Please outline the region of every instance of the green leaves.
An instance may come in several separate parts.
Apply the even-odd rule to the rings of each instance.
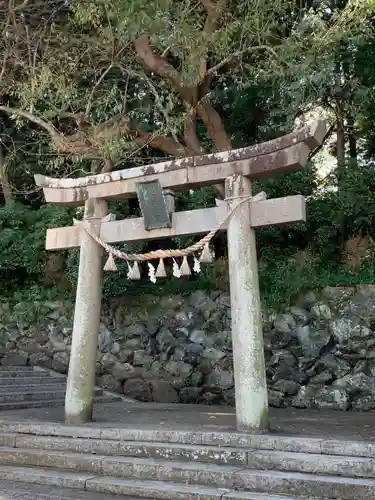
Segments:
[[[34,210],[16,202],[15,204],[0,208],[0,271],[1,275],[8,275],[7,287],[12,287],[12,276],[16,281],[18,273],[33,276],[37,276],[43,273],[47,254],[45,250],[45,237],[47,228],[66,225],[71,222],[71,211],[57,207],[43,207],[39,210]]]

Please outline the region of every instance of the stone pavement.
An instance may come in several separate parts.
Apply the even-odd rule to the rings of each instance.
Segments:
[[[97,404],[94,413],[94,422],[87,425],[104,427],[176,430],[232,432],[236,430],[235,421],[235,412],[233,408],[197,405],[143,403],[128,401],[122,401],[113,403]],[[283,409],[270,408],[270,432],[279,435],[298,435],[306,437],[335,438],[350,440],[375,440],[375,412],[356,413],[331,410],[311,410],[287,408]],[[0,412],[0,421],[23,421],[63,423],[63,408],[42,408]]]

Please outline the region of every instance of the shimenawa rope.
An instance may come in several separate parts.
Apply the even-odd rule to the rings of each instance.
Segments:
[[[230,218],[235,213],[237,209],[245,203],[259,197],[259,195],[263,195],[263,193],[259,193],[256,197],[251,196],[247,196],[238,203],[216,227],[207,234],[207,235],[197,242],[183,249],[158,250],[143,254],[129,253],[123,252],[116,248],[104,242],[101,238],[94,234],[86,228],[85,231],[100,245],[104,248],[106,252],[123,260],[137,262],[147,261],[167,258],[186,257],[193,254],[207,246],[216,234],[221,228]],[[235,198],[230,198],[231,200]]]

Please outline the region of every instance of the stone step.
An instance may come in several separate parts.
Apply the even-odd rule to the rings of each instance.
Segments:
[[[65,397],[65,387],[61,387],[58,391],[48,387],[44,389],[39,386],[34,386],[33,388],[27,391],[22,389],[23,388],[12,387],[12,390],[6,393],[0,392],[0,403],[23,401],[38,401],[58,399]],[[95,389],[95,395],[100,396],[104,393],[102,389]]]
[[[4,385],[0,384],[0,396],[5,395],[9,393],[20,392],[24,393],[35,392],[48,391],[48,393],[55,392],[57,393],[62,391],[65,392],[66,390],[66,382],[65,380],[46,384],[44,382],[37,384],[18,384]]]
[[[91,453],[95,455],[149,458],[168,460],[234,465],[258,469],[263,469],[331,475],[339,475],[351,477],[360,477],[375,478],[375,468],[373,460],[369,458],[360,457],[340,456],[264,450],[249,450],[238,448],[223,447],[203,445],[187,445],[171,443],[165,443],[134,441],[129,442],[110,440],[61,437],[37,436],[12,433],[0,433],[0,445],[26,449],[43,450],[58,450],[75,453]]]
[[[10,385],[16,385],[23,386],[21,385],[50,384],[62,383],[66,384],[66,380],[65,378],[49,376],[37,376],[31,375],[28,377],[23,376],[21,377],[2,377],[0,374],[0,387]]]
[[[0,433],[0,446],[39,450],[58,450],[75,453],[89,453],[106,456],[114,456],[148,458],[209,463],[228,465],[239,465],[243,467],[247,466],[248,456],[247,450],[234,448],[203,445],[187,445],[171,443],[165,443],[134,441],[126,442],[118,440],[91,439],[47,436],[40,436],[12,433]]]
[[[27,372],[34,371],[34,369],[32,366],[18,365],[0,365],[0,373],[5,372],[3,371],[8,371],[13,370],[11,371]]]
[[[73,471],[91,475],[105,475],[97,481],[102,482],[113,477],[143,481],[155,481],[179,483],[190,485],[200,485],[204,487],[215,485],[218,489],[259,491],[264,493],[319,496],[342,500],[365,499],[375,498],[375,481],[371,479],[340,477],[292,472],[286,472],[262,470],[247,470],[242,467],[148,459],[143,459],[131,457],[113,457],[55,451],[20,449],[0,447],[0,462],[3,466],[49,468],[62,471]],[[124,491],[119,491],[120,494],[128,494]],[[108,491],[94,490],[101,492]]]
[[[27,484],[19,482],[4,481],[0,482],[0,498],[3,500],[57,500],[135,500],[128,497],[99,493],[89,492],[81,490],[34,484]]]
[[[0,420],[0,432],[27,434],[38,436],[48,436],[99,439],[112,441],[152,443],[198,445],[226,447],[249,450],[268,450],[342,456],[375,458],[375,443],[368,441],[353,441],[341,439],[321,439],[298,436],[254,435],[235,432],[230,432],[171,430],[166,429],[160,430],[121,427],[69,426],[59,423],[37,423],[33,422]],[[113,402],[121,398],[114,396]]]
[[[302,497],[290,496],[282,496],[265,492],[249,491],[245,492],[176,483],[168,483],[156,481],[145,481],[122,479],[111,477],[94,477],[89,474],[63,471],[57,472],[44,468],[32,469],[25,467],[0,466],[0,474],[1,484],[8,484],[17,489],[20,483],[27,483],[21,492],[27,488],[28,499],[33,500],[31,495],[34,485],[42,485],[45,489],[51,486],[59,488],[59,492],[63,494],[69,489],[75,492],[66,498],[87,500],[81,496],[83,492],[89,492],[88,500],[103,500],[94,496],[94,494],[111,494],[125,496],[127,500],[143,499],[162,500],[294,500],[302,500]],[[307,500],[318,500],[310,495]],[[323,500],[322,495],[318,499]],[[357,496],[355,500],[360,500]]]
[[[371,458],[342,456],[315,454],[311,454],[292,452],[286,452],[262,450],[248,452],[248,457],[247,466],[251,469],[262,469],[327,475],[363,478],[375,478],[375,461]]]
[[[28,376],[32,376],[33,377],[35,376],[40,377],[47,378],[51,376],[48,372],[42,371],[23,371],[15,370],[10,367],[9,368],[9,369],[4,370],[6,369],[0,371],[0,381],[4,378],[13,378],[17,379],[20,378],[24,378]]]
[[[42,408],[50,408],[60,406],[64,406],[65,402],[65,396],[62,398],[57,398],[49,400],[18,401],[13,401],[4,403],[0,403],[0,411],[6,411],[19,409]],[[119,401],[120,397],[113,395],[104,395],[95,397],[95,404],[104,403],[109,403]]]
[[[22,409],[41,408],[48,407],[48,408],[60,406],[64,406],[65,402],[65,398],[56,399],[51,400],[33,401],[16,401],[4,403],[0,403],[0,412],[5,411]]]

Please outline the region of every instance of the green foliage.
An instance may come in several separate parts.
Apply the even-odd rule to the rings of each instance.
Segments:
[[[71,292],[63,293],[61,289],[55,287],[53,288],[47,287],[29,280],[25,287],[17,290],[12,294],[3,297],[7,304],[10,304],[10,309],[7,315],[7,322],[12,323],[23,322],[31,324],[42,324],[45,320],[46,316],[51,310],[48,306],[48,302],[67,300],[74,301]]]
[[[0,208],[0,273],[2,277],[1,283],[3,292],[21,284],[30,277],[36,278],[43,273],[47,256],[45,249],[45,243],[46,231],[48,227],[67,225],[72,220],[68,210],[50,206],[43,206],[38,211],[21,204],[15,203]]]
[[[327,262],[308,251],[288,257],[279,255],[274,260],[261,263],[259,271],[262,300],[266,305],[275,308],[285,305],[289,305],[301,294],[307,291],[315,291],[319,292],[328,286],[354,286],[360,284],[373,284],[375,281],[375,256],[365,262],[357,272],[352,272],[344,266],[337,263]]]

